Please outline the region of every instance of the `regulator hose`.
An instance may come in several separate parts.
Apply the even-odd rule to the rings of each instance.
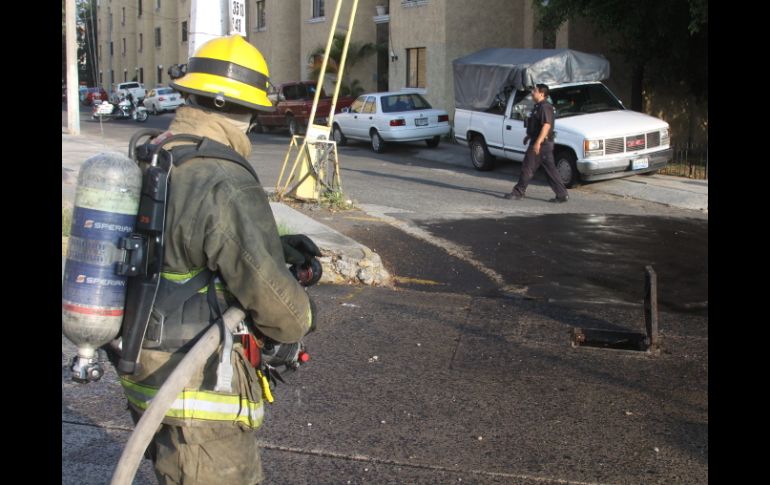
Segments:
[[[217,349],[222,337],[221,327],[214,323],[204,334],[180,362],[161,387],[140,419],[125,446],[112,477],[111,485],[131,485],[145,451],[162,421],[166,413],[190,379],[193,373],[201,369],[207,360]],[[231,306],[223,315],[224,326],[231,332],[235,331],[236,327],[246,317],[242,308]]]

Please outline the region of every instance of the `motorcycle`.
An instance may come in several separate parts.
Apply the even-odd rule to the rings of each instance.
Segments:
[[[138,105],[135,101],[124,98],[116,104],[105,101],[98,103],[94,103],[92,114],[92,119],[102,121],[106,119],[132,119],[137,122],[143,122],[147,120],[149,116],[148,112],[146,108]]]

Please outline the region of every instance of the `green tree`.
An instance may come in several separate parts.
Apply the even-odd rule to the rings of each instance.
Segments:
[[[643,111],[643,92],[647,74],[654,74],[657,81],[663,84],[687,84],[697,100],[708,99],[708,0],[647,0],[643,2],[632,0],[532,0],[540,14],[538,28],[544,32],[555,32],[565,21],[581,18],[593,26],[596,33],[611,41],[613,51],[622,56],[632,67],[632,92],[631,109]]]
[[[349,43],[345,69],[343,73],[343,79],[337,79],[341,83],[340,92],[341,95],[349,95],[356,96],[364,92],[359,80],[355,79],[348,84],[343,81],[347,79],[351,67],[379,51],[379,47],[375,44],[371,43],[353,42]],[[327,64],[327,73],[337,73],[341,62],[345,38],[345,33],[338,32],[334,34]],[[320,73],[323,57],[325,53],[325,46],[319,46],[310,53],[308,69],[311,79],[317,80]]]

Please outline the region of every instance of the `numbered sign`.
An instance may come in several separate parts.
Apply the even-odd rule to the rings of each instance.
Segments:
[[[229,35],[236,34],[246,37],[246,7],[244,1],[236,0],[231,0],[229,12],[230,24]]]

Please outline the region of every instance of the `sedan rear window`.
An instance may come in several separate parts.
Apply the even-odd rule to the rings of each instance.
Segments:
[[[429,109],[433,108],[421,95],[414,93],[409,93],[407,94],[400,94],[384,96],[381,98],[382,110],[385,113],[407,111]]]
[[[164,88],[162,89],[158,89],[157,92],[158,95],[167,94],[173,94],[174,92],[175,91],[171,88]]]

